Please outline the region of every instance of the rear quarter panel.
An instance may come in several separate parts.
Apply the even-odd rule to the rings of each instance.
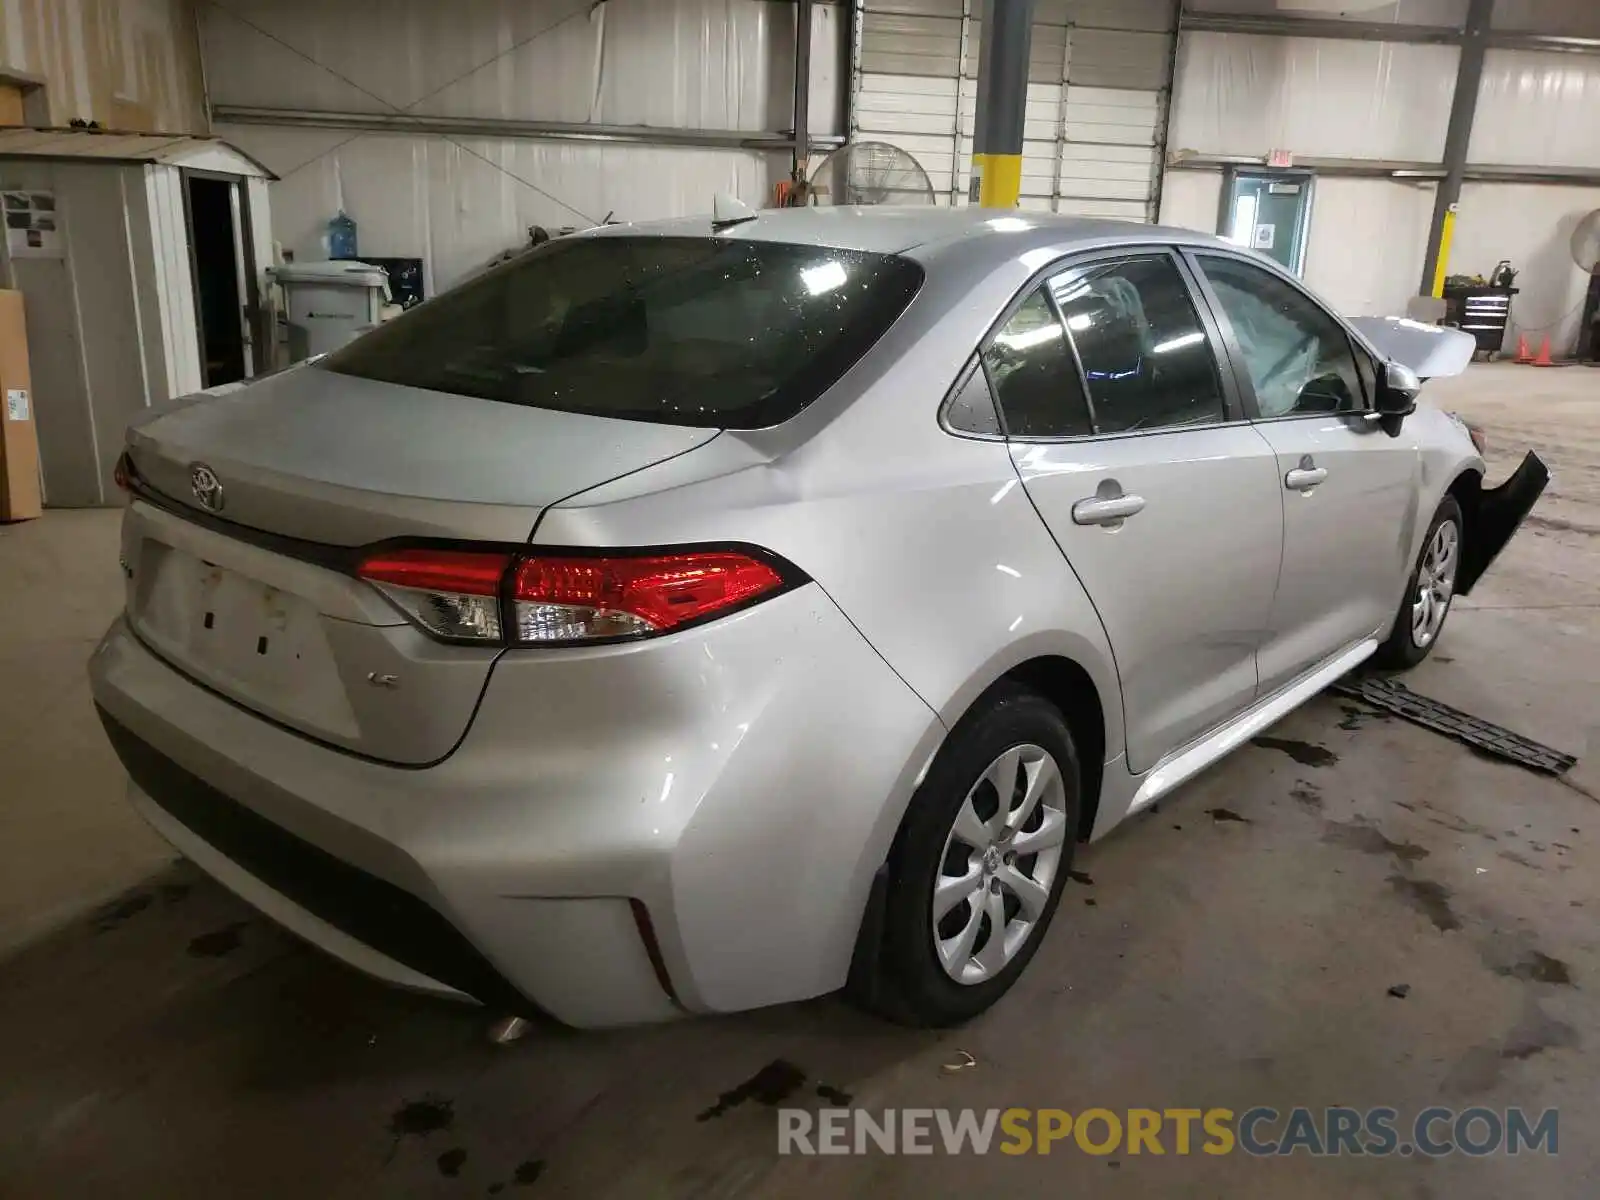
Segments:
[[[1020,266],[1008,276],[963,289],[966,304],[931,303],[926,290],[880,345],[812,408],[778,430],[723,434],[698,451],[565,501],[543,514],[533,544],[551,546],[642,546],[731,541],[751,543],[778,553],[807,573],[947,730],[1008,670],[1037,656],[1058,655],[1078,663],[1094,682],[1105,717],[1106,757],[1121,754],[1124,719],[1112,652],[1098,616],[1026,495],[1004,443],[951,435],[937,421],[943,398],[983,331],[1035,268]],[[886,856],[901,817],[937,747],[911,741],[893,751],[905,756],[904,784],[891,795],[859,795],[854,802],[879,808],[873,834],[857,848],[849,895],[860,896]]]
[[[1042,262],[1027,254],[996,269],[990,253],[988,275],[958,269],[932,270],[922,292],[885,338],[826,395],[792,421],[773,430],[723,434],[703,449],[562,502],[545,512],[531,540],[540,545],[621,546],[733,540],[754,543],[784,556],[819,583],[888,663],[949,726],[1004,672],[1034,656],[1056,654],[1078,662],[1095,682],[1105,714],[1108,755],[1122,748],[1122,714],[1113,658],[1100,619],[1025,493],[1004,442],[952,435],[937,419],[946,393],[990,324]]]
[[[986,688],[1013,666],[1039,655],[1063,655],[1079,663],[1095,681],[1108,718],[1107,747],[1121,745],[1121,713],[1111,654],[1100,620],[1025,494],[1003,443],[960,439],[935,431],[950,444],[907,447],[849,478],[833,473],[823,447],[702,483],[615,504],[553,509],[540,524],[534,542],[551,545],[646,545],[729,540],[756,544],[786,557],[820,585],[890,665],[950,727]]]

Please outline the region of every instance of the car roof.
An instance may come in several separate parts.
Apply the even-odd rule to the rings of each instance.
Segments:
[[[585,236],[723,237],[885,253],[928,251],[957,240],[969,246],[974,239],[992,240],[997,257],[1009,257],[1033,245],[1047,245],[1067,250],[1128,242],[1158,241],[1202,245],[1228,245],[1212,235],[1136,222],[1021,210],[1005,212],[983,207],[915,206],[833,206],[761,210],[740,222],[713,229],[709,214],[633,224],[609,225],[586,231]]]

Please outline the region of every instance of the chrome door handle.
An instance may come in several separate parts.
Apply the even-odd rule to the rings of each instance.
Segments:
[[[1328,475],[1328,469],[1319,467],[1307,468],[1302,467],[1290,470],[1286,475],[1284,481],[1287,489],[1301,491],[1308,491],[1325,481]]]
[[[1143,497],[1133,494],[1123,494],[1112,497],[1097,497],[1082,499],[1073,505],[1071,512],[1073,522],[1082,525],[1107,525],[1116,524],[1142,511],[1146,503]]]

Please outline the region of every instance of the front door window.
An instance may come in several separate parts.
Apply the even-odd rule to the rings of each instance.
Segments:
[[[1364,392],[1350,340],[1337,320],[1278,274],[1237,258],[1198,254],[1197,259],[1232,328],[1252,383],[1260,417],[1268,418],[1358,411],[1364,407]]]

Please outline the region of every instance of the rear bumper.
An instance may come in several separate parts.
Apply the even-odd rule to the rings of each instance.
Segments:
[[[387,766],[335,750],[263,721],[169,668],[118,621],[91,660],[91,684],[109,733],[133,780],[132,799],[155,827],[204,868],[281,923],[354,966],[408,987],[473,998],[511,1012],[534,1007],[575,1026],[666,1020],[684,1011],[726,1011],[803,998],[843,984],[874,871],[883,860],[918,773],[943,735],[935,717],[885,665],[818,588],[807,587],[705,628],[637,645],[508,657],[496,667],[473,725],[455,754],[426,770]]]
[[[211,874],[290,929],[341,958],[394,983],[440,994],[474,999],[517,1013],[528,1003],[446,919],[414,895],[329,854],[226,796],[139,738],[102,708],[99,712],[106,733],[130,777],[130,801],[153,826]]]

